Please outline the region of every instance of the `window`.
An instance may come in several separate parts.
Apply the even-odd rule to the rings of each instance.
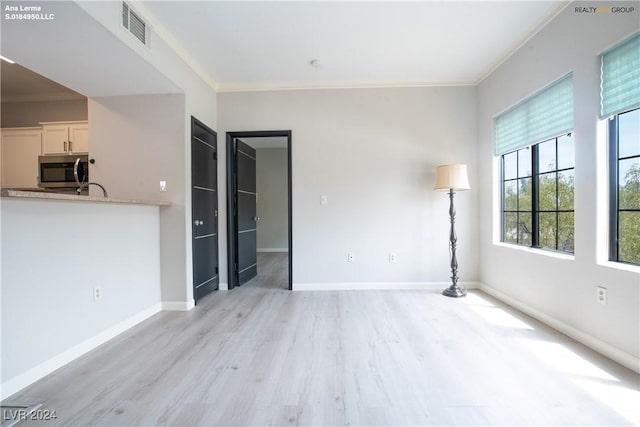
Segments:
[[[574,253],[574,142],[571,133],[502,155],[502,242]]]
[[[611,239],[610,247],[611,251],[610,258],[615,261],[640,264],[640,108],[620,114],[613,115],[609,123],[610,165],[611,227],[610,235]]]
[[[636,33],[601,55],[601,110],[600,115],[601,119],[609,118],[609,163],[610,185],[610,257],[612,261],[640,264],[640,33]]]
[[[572,74],[567,74],[495,118],[495,153],[501,157],[502,215],[501,240],[507,243],[574,253],[574,157],[573,120],[573,89]]]

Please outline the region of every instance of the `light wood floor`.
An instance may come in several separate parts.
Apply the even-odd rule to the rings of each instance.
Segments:
[[[278,425],[398,425],[629,425],[638,412],[638,376],[562,335],[475,290],[465,299],[449,299],[434,291],[343,291],[287,292],[286,256],[268,253],[259,258],[260,276],[242,287],[208,296],[191,312],[162,312],[8,399],[4,404],[42,402],[44,409],[57,410],[56,425],[94,426],[157,425],[226,425],[249,426]],[[47,422],[35,421],[21,425],[46,426]]]

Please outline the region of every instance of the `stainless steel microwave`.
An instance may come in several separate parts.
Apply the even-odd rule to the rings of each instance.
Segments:
[[[89,178],[88,171],[88,155],[48,155],[38,157],[39,167],[39,186],[43,188],[76,188],[79,186],[78,182],[88,182]]]

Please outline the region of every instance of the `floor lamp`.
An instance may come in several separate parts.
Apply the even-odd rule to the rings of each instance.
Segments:
[[[467,166],[462,164],[455,164],[453,165],[442,165],[436,167],[436,179],[434,189],[438,191],[448,191],[449,195],[450,203],[449,213],[450,217],[450,261],[452,285],[443,291],[443,295],[450,297],[463,297],[467,294],[466,290],[462,289],[458,286],[458,274],[457,276],[458,264],[456,255],[457,237],[455,227],[455,217],[456,213],[454,205],[454,197],[455,191],[462,191],[470,189],[467,173]]]

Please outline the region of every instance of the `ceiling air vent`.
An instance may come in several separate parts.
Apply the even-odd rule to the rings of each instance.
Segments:
[[[134,36],[141,42],[145,45],[147,45],[147,25],[138,14],[131,9],[128,3],[122,1],[122,23],[123,27],[127,29]]]

